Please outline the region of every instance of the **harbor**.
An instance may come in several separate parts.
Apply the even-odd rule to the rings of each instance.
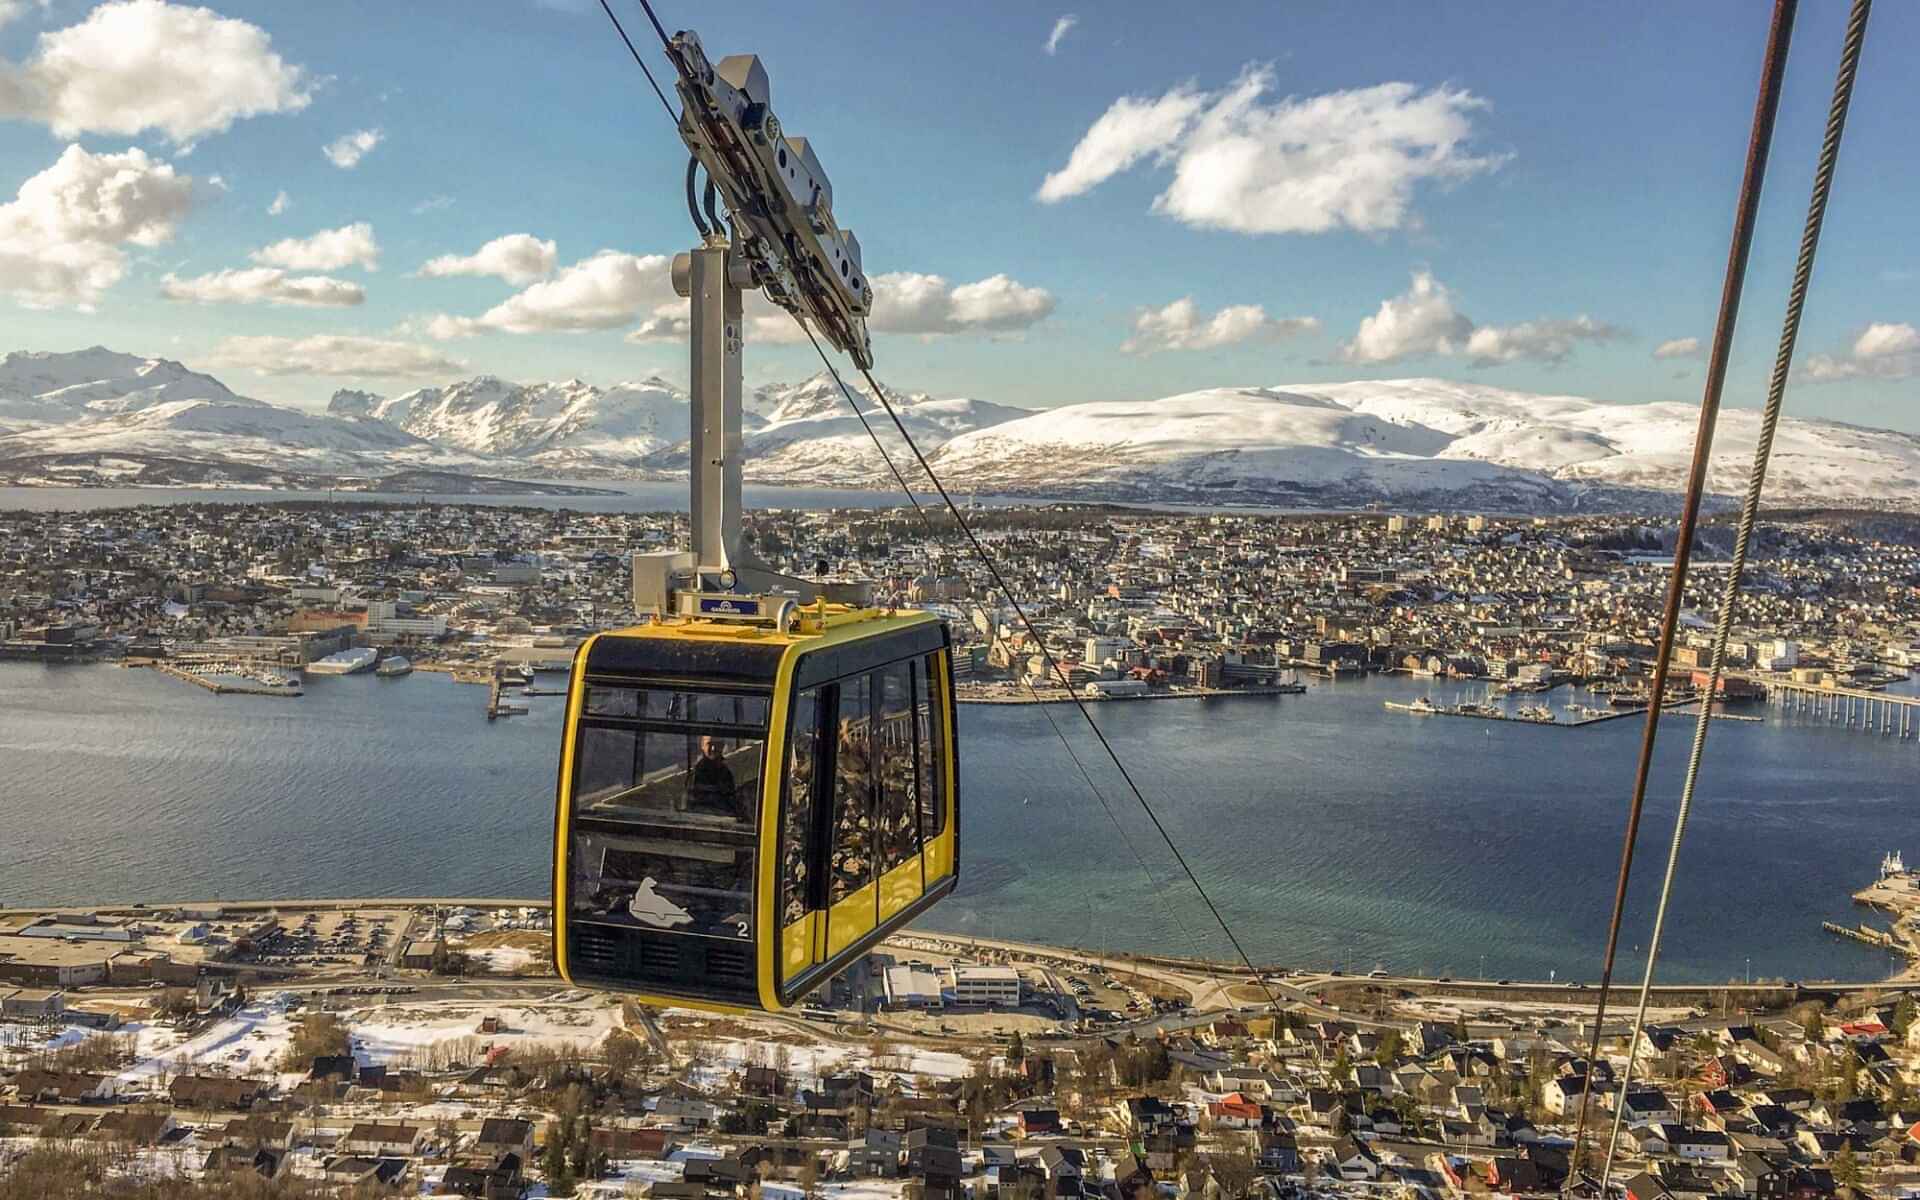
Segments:
[[[1483,703],[1467,701],[1451,705],[1437,705],[1428,698],[1421,697],[1409,702],[1389,700],[1382,703],[1385,709],[1417,716],[1449,716],[1569,729],[1581,728],[1645,714],[1646,705],[1602,709],[1569,702],[1567,707],[1578,715],[1574,719],[1561,720],[1545,704],[1527,704],[1508,712],[1497,707],[1490,701]],[[1698,717],[1699,696],[1686,696],[1665,702],[1663,711],[1685,716]],[[1722,709],[1713,713],[1713,719],[1757,723],[1765,721],[1761,717],[1727,712]]]
[[[218,695],[239,695],[291,698],[300,697],[304,693],[295,679],[251,667],[232,664],[211,664],[190,667],[156,660],[124,660],[122,666],[131,669],[149,669]],[[231,682],[234,678],[252,678],[254,682],[245,683]]]

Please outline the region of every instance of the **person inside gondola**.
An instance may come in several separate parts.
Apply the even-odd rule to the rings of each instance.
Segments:
[[[686,791],[687,811],[739,820],[744,814],[740,811],[735,776],[725,760],[725,753],[719,739],[711,736],[702,736],[699,745],[699,755],[690,770]]]

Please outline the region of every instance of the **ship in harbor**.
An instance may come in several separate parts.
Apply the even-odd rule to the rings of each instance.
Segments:
[[[414,670],[410,660],[402,656],[395,655],[380,661],[375,669],[375,674],[380,677],[389,678],[404,676],[409,674]]]
[[[307,665],[306,671],[311,674],[338,675],[358,673],[373,668],[379,652],[371,648],[352,648],[319,659]]]

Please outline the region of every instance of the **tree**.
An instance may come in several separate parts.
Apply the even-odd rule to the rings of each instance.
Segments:
[[[1016,1070],[1020,1069],[1024,1064],[1026,1056],[1026,1048],[1021,1033],[1017,1030],[1012,1033],[1009,1041],[1006,1056],[1009,1066]]]
[[[1862,1178],[1862,1170],[1850,1144],[1844,1144],[1834,1156],[1830,1163],[1832,1177],[1836,1183],[1845,1186],[1858,1186]]]
[[[1891,1030],[1897,1037],[1904,1039],[1920,1011],[1920,1005],[1917,1006],[1912,994],[1903,994],[1895,1008],[1892,1020]]]
[[[1403,1035],[1398,1028],[1388,1030],[1381,1035],[1375,1054],[1376,1063],[1384,1067],[1390,1067],[1398,1060],[1402,1049]]]

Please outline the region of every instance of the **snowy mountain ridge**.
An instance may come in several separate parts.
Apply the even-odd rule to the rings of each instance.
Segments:
[[[949,486],[966,491],[1081,499],[1345,508],[1375,505],[1544,512],[1668,505],[1683,482],[1698,412],[1688,404],[1617,405],[1569,395],[1538,395],[1477,384],[1418,378],[1209,389],[1149,400],[1099,401],[1039,410],[888,388],[894,410]],[[262,404],[178,363],[93,348],[68,354],[14,353],[0,361],[0,479],[39,483],[49,463],[61,465],[60,480],[113,477],[102,456],[186,465],[203,474],[235,469],[374,477],[400,472],[461,472],[532,479],[667,477],[686,471],[691,415],[684,390],[657,376],[603,387],[575,379],[523,384],[485,375],[388,396],[341,389],[322,415]],[[832,377],[820,374],[799,382],[760,385],[743,398],[746,476],[758,482],[831,486],[897,486]],[[1790,416],[1781,423],[1769,477],[1768,500],[1920,502],[1920,436]],[[1759,427],[1757,411],[1728,408],[1722,416],[1708,482],[1716,493],[1741,491]],[[902,470],[914,468],[890,418],[857,390],[867,421]]]

